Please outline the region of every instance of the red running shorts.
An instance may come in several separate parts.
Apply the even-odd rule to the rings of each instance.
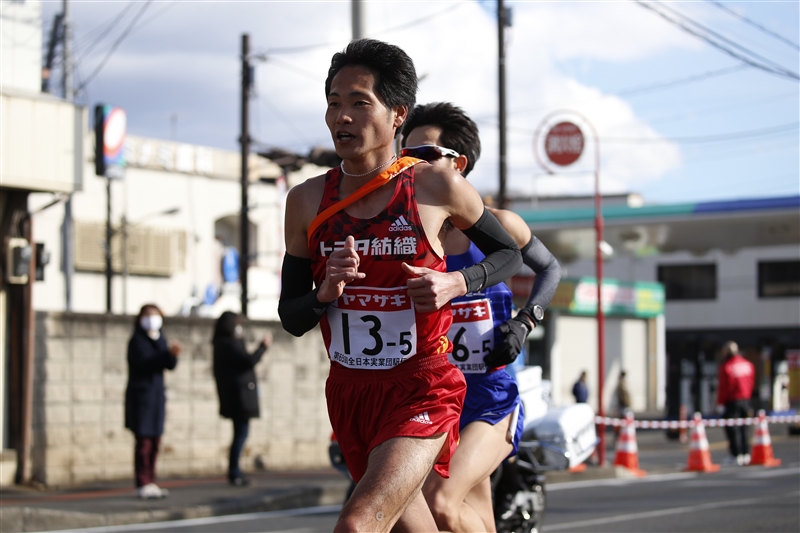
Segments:
[[[413,357],[397,367],[387,370],[371,370],[349,369],[333,364],[326,385],[326,394],[329,417],[347,465],[354,480],[358,482],[366,471],[369,453],[377,446],[394,437],[430,437],[443,433],[448,434],[442,452],[433,469],[444,478],[449,477],[449,463],[459,441],[459,422],[466,390],[466,383],[461,371],[447,361],[447,353],[425,357]]]

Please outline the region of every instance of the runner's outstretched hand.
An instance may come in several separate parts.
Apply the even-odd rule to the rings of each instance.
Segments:
[[[466,293],[466,283],[462,274],[458,272],[441,272],[423,267],[412,266],[402,262],[402,267],[410,276],[407,281],[408,293],[417,311],[422,312],[431,312],[439,309],[445,305],[451,300]]]
[[[355,280],[365,278],[366,274],[358,271],[360,264],[360,258],[354,247],[355,242],[353,236],[347,236],[344,247],[331,253],[326,264],[326,276],[320,287],[317,297],[321,302],[330,302],[335,300],[342,295],[345,285]]]
[[[503,335],[503,341],[484,357],[484,361],[489,369],[513,363],[521,351],[527,337],[531,330],[530,322],[523,316],[517,315],[499,326],[499,330]]]

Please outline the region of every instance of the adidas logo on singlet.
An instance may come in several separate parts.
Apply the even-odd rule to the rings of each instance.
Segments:
[[[429,417],[428,413],[427,411],[408,419],[411,421],[426,424],[432,424],[432,422]]]
[[[411,231],[412,227],[408,223],[405,218],[401,215],[389,226],[388,231]]]

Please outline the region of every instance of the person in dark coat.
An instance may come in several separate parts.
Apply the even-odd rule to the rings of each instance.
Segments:
[[[229,481],[232,485],[241,486],[249,484],[250,480],[243,475],[239,465],[239,459],[249,432],[249,419],[260,417],[258,387],[254,367],[272,343],[271,334],[265,336],[257,349],[251,354],[247,352],[242,336],[242,316],[226,311],[217,320],[212,341],[213,347],[213,371],[219,398],[221,416],[233,420],[233,439],[230,447],[228,475]]]
[[[164,317],[157,306],[148,303],[141,308],[136,320],[133,334],[128,344],[127,359],[129,371],[125,397],[125,426],[135,434],[135,479],[138,497],[146,499],[166,497],[167,491],[156,485],[155,465],[161,438],[164,428],[166,398],[163,373],[164,369],[175,369],[182,346],[176,342],[168,344],[166,338],[161,332]]]
[[[587,376],[586,371],[582,371],[580,376],[573,386],[572,393],[575,398],[576,403],[586,403],[588,400],[588,393]]]

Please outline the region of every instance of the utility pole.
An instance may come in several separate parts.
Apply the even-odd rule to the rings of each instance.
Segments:
[[[64,237],[63,256],[65,283],[65,311],[72,311],[72,282],[74,270],[74,226],[72,212],[72,194],[70,194],[65,203],[65,209],[63,227]],[[63,61],[63,91],[65,100],[71,103],[74,99],[74,93],[72,79],[72,60],[71,27],[68,6],[68,0],[63,0],[63,41],[62,45]]]
[[[503,0],[498,0],[497,4],[498,40],[498,62],[499,124],[499,180],[498,207],[504,209],[507,203],[506,190],[506,176],[507,172],[506,159],[506,97],[505,60],[505,27],[510,24],[510,14],[504,6]]]
[[[72,212],[72,194],[70,194],[65,203],[62,227],[62,266],[64,274],[65,288],[65,311],[70,312],[72,308],[72,282],[74,270],[74,228]],[[68,0],[63,0],[62,29],[63,74],[62,78],[64,99],[71,103],[74,99],[74,93],[72,79],[72,54],[71,27]],[[82,157],[82,153],[75,156]]]
[[[112,314],[112,290],[113,270],[111,250],[112,246],[111,242],[113,234],[111,218],[112,214],[112,209],[111,204],[112,200],[111,195],[111,178],[106,175],[107,199],[107,210],[105,248],[105,267],[106,289],[106,314]],[[100,120],[102,120],[102,114],[100,114]],[[94,120],[98,120],[97,115]]]
[[[364,37],[363,16],[363,2],[360,0],[351,0],[352,22],[352,39],[357,40]]]
[[[250,147],[249,124],[248,120],[249,108],[249,94],[252,82],[251,78],[252,70],[249,59],[250,50],[249,45],[249,34],[243,34],[241,43],[242,49],[241,62],[241,133],[240,137],[241,149],[241,201],[240,224],[240,245],[239,264],[241,295],[241,313],[246,317],[248,313],[248,270],[250,257],[249,244],[248,189],[249,182],[248,163]]]

